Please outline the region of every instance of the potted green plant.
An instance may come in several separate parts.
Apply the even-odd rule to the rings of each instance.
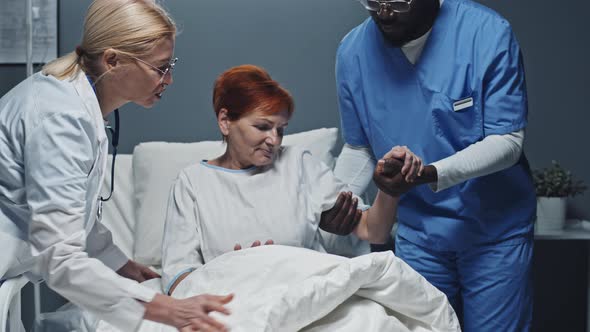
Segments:
[[[536,227],[540,230],[560,230],[565,226],[566,212],[566,201],[568,197],[573,197],[583,193],[587,188],[581,180],[575,181],[570,171],[563,169],[557,161],[552,161],[551,167],[533,171],[533,177],[535,185],[537,198],[537,222]]]

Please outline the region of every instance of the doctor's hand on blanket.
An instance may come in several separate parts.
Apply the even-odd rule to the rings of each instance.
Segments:
[[[405,146],[396,146],[382,157],[378,162],[374,172],[373,179],[377,187],[382,191],[391,196],[398,196],[410,190],[415,186],[435,181],[437,176],[436,169],[432,165],[423,166],[421,158],[418,157]]]
[[[209,313],[215,311],[226,315],[230,314],[229,310],[223,306],[233,300],[233,294],[225,296],[205,295],[195,296],[183,299],[178,299],[160,294],[157,294],[151,302],[145,303],[146,309],[146,319],[162,323],[173,326],[182,331],[195,331],[218,332],[223,332],[227,331],[223,324],[210,317]]]
[[[152,270],[148,267],[144,265],[138,263],[132,260],[128,260],[126,264],[117,271],[118,274],[126,278],[134,280],[141,283],[148,280],[161,277],[160,275]]]

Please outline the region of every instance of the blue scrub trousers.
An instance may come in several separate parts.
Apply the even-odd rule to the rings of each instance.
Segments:
[[[398,235],[395,242],[396,254],[437,288],[446,294],[451,304],[462,322],[463,331],[469,332],[530,331],[532,324],[532,272],[533,238],[528,238],[520,243],[497,243],[474,247],[461,252],[437,251],[419,246]]]

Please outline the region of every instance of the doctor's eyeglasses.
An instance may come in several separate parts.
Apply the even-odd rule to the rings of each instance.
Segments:
[[[383,10],[387,9],[391,12],[396,13],[404,13],[408,12],[411,8],[411,4],[413,0],[384,0],[380,1],[374,0],[358,0],[367,10],[372,11],[379,13]]]
[[[160,73],[161,77],[159,84],[162,84],[167,74],[171,73],[173,70],[178,59],[177,57],[173,58],[167,63],[163,66],[157,67],[141,59],[136,57],[131,57],[134,59],[148,66],[154,70]]]

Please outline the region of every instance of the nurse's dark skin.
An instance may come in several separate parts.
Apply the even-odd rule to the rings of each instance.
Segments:
[[[386,39],[396,47],[400,47],[411,41],[416,39],[422,36],[432,28],[440,9],[440,0],[412,0],[410,11],[403,13],[396,13],[386,9],[379,12],[369,11],[373,19]]]
[[[368,11],[383,34],[385,39],[395,46],[399,47],[422,36],[432,28],[440,9],[440,0],[413,0],[409,11],[405,13],[395,13],[386,9],[379,12]],[[387,159],[381,172],[374,171],[373,180],[379,189],[392,196],[398,196],[421,184],[436,182],[437,178],[436,168],[431,165],[425,166],[423,173],[412,182],[405,181],[405,176],[400,173],[403,165],[403,161],[392,159]],[[328,232],[340,235],[346,235],[352,232],[361,218],[361,211],[357,209],[358,201],[352,197],[352,193],[340,193],[335,206],[331,209],[322,213],[320,223],[320,228]]]
[[[379,28],[386,40],[396,47],[400,47],[422,36],[426,33],[433,27],[440,10],[440,0],[413,0],[409,11],[404,13],[396,13],[386,9],[379,12],[369,11],[372,18]],[[422,175],[416,178],[414,182],[408,183],[399,172],[397,162],[393,160],[387,160],[384,168],[384,172],[380,174],[374,174],[373,179],[378,188],[389,195],[396,196],[406,192],[418,185],[429,183],[437,182],[438,178],[436,168],[431,165],[425,166]]]
[[[373,175],[373,180],[376,186],[382,191],[391,196],[399,196],[407,192],[416,186],[424,184],[437,182],[438,178],[436,168],[431,165],[424,166],[422,174],[418,176],[411,182],[406,181],[405,177],[401,172],[403,165],[403,161],[391,158],[388,158],[384,160],[383,168],[379,170],[376,169]]]

